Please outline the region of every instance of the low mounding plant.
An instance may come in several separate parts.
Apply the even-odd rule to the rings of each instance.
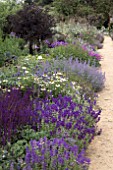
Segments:
[[[55,138],[48,140],[45,136],[43,139],[42,137],[39,141],[33,140],[30,141],[30,148],[27,147],[26,152],[25,160],[26,164],[26,167],[22,169],[25,170],[32,169],[36,170],[34,169],[55,170],[74,170],[85,169],[86,167],[90,162],[90,160],[84,156],[84,150],[82,150],[79,154],[79,150],[77,145],[72,145],[67,142],[62,138]]]

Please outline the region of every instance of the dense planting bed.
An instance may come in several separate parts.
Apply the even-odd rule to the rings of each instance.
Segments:
[[[55,60],[50,53],[33,56],[29,55],[23,56],[16,60],[16,63],[1,68],[0,81],[1,92],[0,109],[0,132],[1,138],[0,142],[1,148],[1,166],[5,169],[11,168],[16,169],[19,167],[24,170],[33,169],[67,169],[71,170],[86,169],[91,161],[85,156],[85,151],[97,132],[96,131],[96,124],[100,119],[101,110],[96,106],[96,96],[94,92],[101,90],[104,86],[105,76],[97,66],[92,65],[90,61],[82,60],[82,62],[76,57],[77,59],[64,57],[62,59],[58,57]],[[101,61],[99,60],[93,55],[94,60]],[[93,54],[97,54],[92,50]]]
[[[95,50],[99,47],[96,43],[97,39],[102,48],[103,36],[93,27],[89,27],[89,31],[85,25],[83,30],[83,24],[70,27],[65,22],[62,28],[66,28],[66,32],[61,29],[60,23],[53,29],[58,31],[53,37],[50,27],[54,26],[52,18],[48,15],[40,7],[37,11],[37,7],[32,5],[25,7],[12,17],[12,15],[7,18],[7,24],[11,24],[3,28],[5,29],[0,31],[0,41],[1,45],[0,50],[0,169],[7,170],[72,170],[87,170],[90,163],[90,159],[86,157],[86,149],[96,134],[100,134],[97,130],[97,123],[100,119],[101,110],[96,103],[97,97],[96,93],[104,88],[105,76],[102,72],[100,63],[102,56]],[[24,20],[27,14],[31,14],[32,22]],[[36,34],[37,26],[35,21],[37,21],[40,27],[38,34]],[[44,18],[51,21],[51,25],[43,21]],[[18,29],[15,25],[19,16],[19,23]],[[4,40],[3,39],[4,33],[10,33]],[[34,23],[34,26],[29,33],[29,29]],[[42,20],[38,21],[37,14]],[[62,32],[64,37],[60,38]],[[52,35],[52,40],[48,37]],[[29,27],[25,23],[29,23]],[[11,28],[8,31],[7,28]]]

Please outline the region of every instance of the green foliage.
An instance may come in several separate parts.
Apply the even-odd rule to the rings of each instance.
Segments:
[[[15,13],[15,12],[21,8],[22,8],[21,4],[18,4],[14,1],[16,0],[3,0],[5,1],[0,1],[0,29],[2,29],[6,22],[6,18],[7,16]]]
[[[76,14],[81,17],[86,17],[92,14],[93,12],[94,14],[94,9],[90,6],[80,4],[77,6],[77,10]]]
[[[53,7],[54,5],[55,9],[57,12],[66,16],[73,15],[76,13],[77,7],[79,0],[55,0],[53,3]]]
[[[24,0],[24,3],[29,4],[29,5],[33,3],[38,3],[40,5],[47,5],[53,2],[53,0]]]
[[[47,131],[45,131],[41,130],[40,132],[36,132],[28,126],[27,125],[24,129],[23,128],[21,132],[21,136],[20,138],[22,139],[19,139],[19,135],[17,140],[16,142],[15,140],[15,142],[11,144],[12,143],[8,143],[4,148],[0,148],[0,155],[1,159],[0,160],[0,164],[4,170],[10,169],[9,168],[11,164],[11,162],[15,162],[14,165],[17,166],[17,165],[20,166],[20,163],[22,168],[24,165],[23,161],[22,160],[25,156],[26,147],[29,146],[29,141],[32,139],[40,140],[39,139],[44,137],[45,136],[49,137],[49,135]]]
[[[4,65],[5,63],[8,64],[11,62],[12,63],[13,61],[14,63],[18,56],[19,57],[21,55],[26,55],[28,53],[28,49],[26,48],[22,50],[21,47],[24,46],[25,43],[22,39],[13,37],[5,37],[7,38],[3,41],[2,37],[0,35],[0,67]]]
[[[41,96],[41,97],[44,96],[44,95],[46,91],[50,93],[51,91],[54,96],[58,96],[58,94],[75,96],[74,95],[75,90],[76,91],[80,91],[82,88],[80,84],[79,86],[79,83],[81,79],[80,77],[74,75],[74,76],[70,74],[70,76],[66,75],[62,72],[57,72],[59,73],[54,74],[54,68],[50,67],[50,72],[48,70],[48,74],[44,74],[41,78],[37,75],[36,74],[37,70],[36,67],[40,68],[41,67],[42,67],[40,63],[38,63],[38,62],[40,62],[35,60],[37,59],[32,57],[32,60],[34,60],[34,65],[33,62],[29,60],[25,61],[24,59],[23,65],[22,63],[20,66],[18,62],[18,66],[13,66],[2,69],[1,70],[0,80],[0,85],[1,89],[5,90],[5,88],[11,89],[10,88],[10,86],[19,87],[23,90],[26,90],[27,87],[33,87],[34,85],[34,94]],[[81,99],[79,93],[76,97],[76,102],[79,102]],[[76,82],[73,86],[69,86],[71,81]],[[86,83],[85,80],[82,79],[82,82]],[[36,62],[37,62],[37,64],[36,66]],[[52,74],[53,72],[53,76]],[[50,74],[50,77],[49,75]],[[65,88],[66,87],[68,88]]]
[[[94,30],[90,31],[90,29],[86,31],[80,33],[79,37],[85,41],[86,42],[87,42],[92,45],[95,44],[95,40],[97,40],[95,38],[96,36],[94,31],[92,31]]]
[[[57,57],[59,59],[65,59],[63,58],[69,59],[71,57],[74,59],[78,58],[79,61],[84,62],[86,61],[88,63],[89,61],[91,66],[92,65],[96,64],[96,66],[99,66],[100,65],[98,59],[97,61],[95,57],[91,57],[88,53],[88,52],[83,49],[82,49],[80,45],[68,44],[70,45],[65,46],[61,46],[54,48],[50,49],[49,52],[50,55],[54,57],[52,58],[56,58]]]
[[[108,1],[104,0],[92,0],[94,1],[93,4],[90,4],[95,7],[93,7],[95,10],[95,12],[100,13],[102,13],[106,18],[106,14],[110,14],[112,12],[113,8],[113,1],[111,0],[106,0]]]
[[[79,75],[68,72],[59,71],[56,73],[54,64],[54,60],[51,60],[50,58],[50,64],[47,69],[48,69],[47,74],[46,73],[41,76],[39,76],[37,72],[41,69],[42,71],[40,72],[44,72],[44,70],[48,64],[47,63],[49,62],[44,61],[47,56],[42,56],[43,59],[37,59],[42,57],[40,56],[29,56],[31,55],[24,57],[26,56],[19,57],[18,61],[17,62],[18,64],[14,66],[5,67],[1,68],[0,81],[1,79],[0,84],[1,90],[5,91],[6,89],[4,88],[10,89],[11,85],[13,87],[19,87],[23,90],[26,90],[27,87],[33,87],[34,85],[34,94],[43,97],[46,91],[50,93],[52,90],[52,92],[54,96],[58,96],[58,94],[67,95],[74,97],[75,93],[77,92],[75,100],[77,101],[75,102],[81,102],[81,94],[85,92],[88,92],[88,88],[91,89],[93,89],[92,88],[91,84],[86,82],[85,78],[80,77]],[[60,68],[59,66],[58,64],[58,68]],[[82,91],[84,88],[84,92]]]
[[[61,16],[62,14],[62,19],[66,19],[66,16],[74,16],[78,22],[80,17],[85,18],[90,22],[89,18],[92,17],[93,17],[95,23],[98,19],[98,16],[101,16],[101,19],[99,19],[99,22],[103,21],[102,22],[101,27],[104,22],[110,15],[113,15],[113,1],[111,0],[90,0],[92,1],[86,0],[55,0],[53,3],[53,5],[57,14],[55,14]],[[93,24],[95,24],[94,22]]]
[[[99,35],[99,31],[96,29],[97,28],[88,24],[82,24],[78,22],[79,23],[74,23],[76,22],[72,19],[71,19],[67,22],[63,22],[57,23],[56,27],[53,29],[57,30],[55,31],[59,33],[59,35],[58,33],[59,37],[58,37],[56,33],[55,37],[57,40],[57,37],[60,39],[59,36],[60,37],[60,34],[62,39],[62,34],[64,38],[64,41],[71,42],[73,42],[77,40],[77,38],[82,38],[80,39],[84,40],[85,43],[89,43],[91,45],[95,45],[96,40],[97,42],[96,37],[98,33]]]

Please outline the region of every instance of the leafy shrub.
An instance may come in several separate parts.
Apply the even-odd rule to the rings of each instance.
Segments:
[[[92,13],[94,13],[94,10],[91,6],[79,4],[77,8],[76,15],[82,17],[87,17]]]
[[[0,30],[2,30],[4,25],[5,25],[6,21],[6,17],[11,14],[13,14],[18,10],[22,8],[22,5],[18,3],[17,5],[16,1],[12,0],[8,1],[10,0],[6,0],[4,1],[0,1]]]
[[[53,6],[54,6],[56,11],[59,13],[64,15],[67,16],[75,14],[75,12],[77,8],[77,4],[78,4],[76,0],[69,0],[71,1],[65,0],[56,0],[53,2]]]
[[[94,35],[93,32],[85,31],[87,32],[84,32],[80,34],[79,35],[80,38],[87,42],[88,42],[93,45],[98,49],[100,49],[104,46],[100,43],[103,43],[104,39],[104,36],[103,35],[98,33],[97,35]],[[91,38],[92,36],[92,40]]]
[[[0,40],[0,67],[4,65],[5,63],[10,64],[10,62],[14,62],[20,55],[27,55],[28,51],[27,47],[26,49],[21,49],[21,46],[24,46],[24,42],[25,43],[22,39],[13,37],[7,37],[3,42],[2,36],[1,38],[2,34],[1,33]]]
[[[78,22],[77,23],[72,19],[71,19],[67,22],[61,22],[57,23],[56,27],[54,29],[56,30],[57,34],[56,33],[55,38],[57,38],[59,34],[59,37],[63,35],[64,35],[65,39],[65,41],[70,42],[76,41],[76,39],[81,38],[84,42],[85,43],[89,43],[91,45],[95,45],[95,49],[97,46],[98,48],[97,39],[99,44],[100,43],[99,39],[100,40],[97,36],[104,38],[103,37],[101,30],[100,33],[96,28],[96,27],[90,25],[85,23],[82,24]]]
[[[91,53],[87,53],[89,52],[87,51],[83,49],[82,49],[80,45],[69,44],[66,46],[59,46],[55,48],[50,49],[48,52],[52,57],[53,55],[53,58],[57,58],[56,57],[59,59],[66,59],[64,58],[69,59],[71,56],[74,59],[78,58],[79,61],[84,62],[90,63],[90,65],[100,66],[99,59],[100,61],[100,58],[90,54]],[[93,54],[95,54],[94,51]],[[100,56],[99,54],[98,56]]]
[[[54,1],[52,0],[40,0],[39,4],[43,5],[47,5],[52,3]],[[36,2],[38,1],[36,0],[35,0]]]

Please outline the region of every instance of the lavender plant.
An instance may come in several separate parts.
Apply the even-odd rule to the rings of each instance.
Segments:
[[[43,139],[42,137],[39,141],[33,140],[31,140],[30,144],[30,148],[27,147],[26,152],[25,160],[26,164],[26,167],[22,169],[24,170],[33,169],[33,170],[37,169],[48,170],[74,170],[85,169],[88,164],[89,166],[90,160],[84,156],[84,151],[82,150],[79,154],[78,150],[78,146],[77,145],[73,145],[73,146],[66,142],[63,138],[59,139],[60,138],[53,138],[52,140],[48,140],[45,136]]]
[[[102,73],[101,69],[98,68],[94,66],[91,67],[89,63],[84,62],[84,63],[79,62],[79,60],[78,59],[74,60],[71,58],[67,60],[66,59],[61,61],[62,60],[58,61],[60,60],[54,60],[54,66],[58,65],[56,66],[63,71],[65,70],[65,72],[68,76],[68,79],[70,79],[70,78],[74,80],[74,77],[79,76],[84,80],[91,84],[93,89],[94,89],[95,92],[102,90],[104,88],[105,78],[105,73]],[[97,56],[98,58],[98,53]]]

